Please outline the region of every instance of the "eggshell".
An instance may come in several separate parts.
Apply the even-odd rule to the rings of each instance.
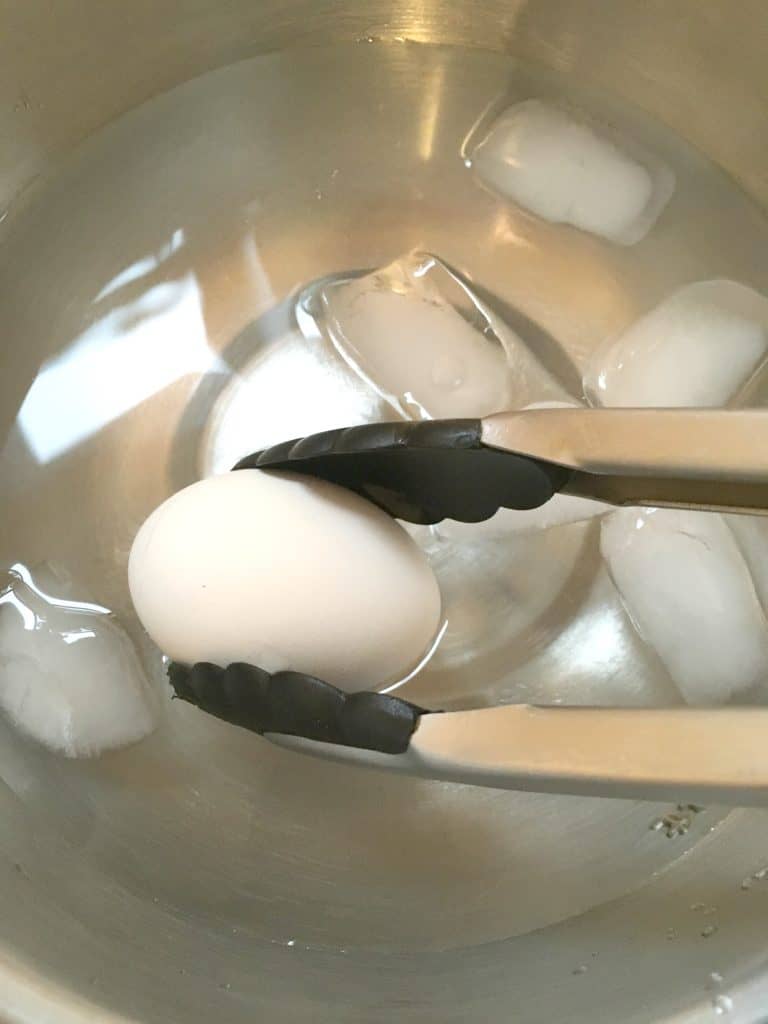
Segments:
[[[189,664],[204,660],[221,666],[241,660],[272,671],[287,669],[309,673],[349,691],[373,688],[399,681],[415,667],[427,651],[440,625],[441,605],[438,584],[422,552],[399,524],[371,503],[346,490],[326,482],[289,473],[243,470],[201,480],[171,497],[150,515],[135,539],[129,560],[129,581],[133,601],[141,621],[158,646],[173,660]]]

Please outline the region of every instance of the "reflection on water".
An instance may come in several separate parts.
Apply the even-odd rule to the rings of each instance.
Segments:
[[[110,423],[184,375],[214,372],[221,363],[208,344],[195,277],[189,274],[179,280],[154,285],[132,302],[112,309],[88,328],[60,355],[43,366],[19,411],[18,422],[26,442],[39,463],[46,464],[94,435]]]
[[[180,249],[184,241],[184,232],[183,228],[178,228],[173,233],[169,241],[160,248],[156,253],[137,260],[118,273],[103,287],[94,300],[96,304],[128,285],[153,273],[172,255]]]

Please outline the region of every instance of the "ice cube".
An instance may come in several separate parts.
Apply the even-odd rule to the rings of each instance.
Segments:
[[[150,733],[155,725],[153,704],[138,657],[130,640],[109,610],[97,604],[52,596],[47,590],[62,590],[61,582],[48,570],[36,571],[34,578],[26,567],[16,564],[8,572],[8,582],[0,594],[0,707],[11,722],[22,732],[55,751],[70,757],[89,757],[136,742]]]
[[[538,216],[555,223],[568,224],[620,244],[633,245],[648,232],[674,191],[674,174],[660,160],[605,126],[593,126],[589,119],[533,98],[507,108],[492,124],[484,138],[467,153],[477,176],[487,187]]]
[[[631,326],[621,335],[596,351],[584,379],[585,393],[591,402],[605,406],[712,407],[728,403],[749,380],[768,354],[768,298],[745,286],[729,280],[713,280],[690,284],[676,291]]]
[[[601,550],[626,609],[642,638],[656,651],[685,699],[689,704],[719,704],[767,679],[768,675],[768,630],[755,588],[734,537],[719,514],[672,510],[641,510],[629,508],[617,510],[602,521]]]
[[[479,417],[541,398],[562,398],[564,391],[540,363],[532,350],[435,255],[413,251],[383,268],[366,275],[319,282],[303,293],[296,308],[299,323],[306,334],[329,339],[343,359],[389,403],[393,410],[405,419]]]
[[[201,471],[205,476],[229,471],[241,457],[284,441],[327,430],[385,419],[383,404],[378,394],[330,353],[310,344],[296,332],[282,337],[271,343],[233,376],[216,401],[210,415],[201,447]]]

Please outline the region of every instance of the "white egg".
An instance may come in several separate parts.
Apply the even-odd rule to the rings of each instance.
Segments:
[[[138,615],[152,638],[170,659],[189,664],[201,661],[222,665],[242,661],[273,671],[289,669],[308,673],[350,691],[375,688],[401,680],[420,662],[437,633],[441,615],[440,593],[434,576],[420,549],[395,521],[368,501],[335,485],[293,474],[243,470],[201,480],[173,496],[152,513],[135,538],[129,561],[130,590]]]

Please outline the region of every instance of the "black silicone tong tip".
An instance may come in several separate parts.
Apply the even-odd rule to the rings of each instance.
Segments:
[[[476,418],[417,422],[388,422],[333,430],[290,441],[243,458],[233,469],[255,468],[290,471],[323,479],[358,493],[394,517],[418,524],[435,524],[447,518],[465,522],[479,522],[490,518],[499,508],[530,509],[543,505],[567,482],[571,471],[549,463],[488,447],[482,443],[482,421]]]
[[[322,742],[393,754],[405,753],[421,715],[429,712],[400,698],[373,692],[346,693],[312,676],[288,671],[271,674],[259,668],[243,663],[234,663],[224,668],[208,663],[199,663],[189,667],[172,662],[168,669],[169,679],[177,697],[222,720],[260,734],[269,733],[297,736]]]

